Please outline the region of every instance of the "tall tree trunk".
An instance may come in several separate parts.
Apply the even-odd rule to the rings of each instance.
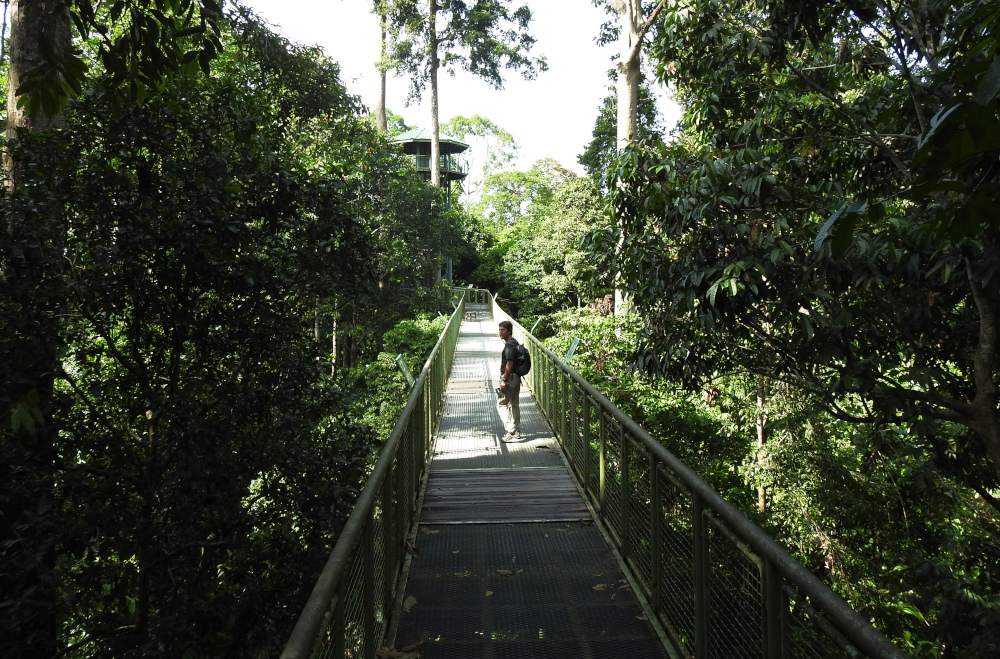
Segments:
[[[439,66],[438,43],[436,27],[437,0],[429,0],[429,14],[428,23],[430,50],[431,117],[431,128],[432,134],[430,159],[431,173],[431,183],[436,187],[440,185],[440,138],[438,104],[438,70]]]
[[[980,437],[992,462],[997,481],[1000,482],[1000,387],[994,377],[1000,358],[1000,296],[997,292],[1000,275],[993,274],[991,280],[984,282],[978,280],[971,261],[967,260],[967,271],[972,297],[979,315],[978,341],[973,357],[973,375],[976,387],[976,394],[970,405],[972,422],[968,424]],[[983,249],[980,262],[991,265],[995,274],[1000,267],[1000,240],[997,236],[983,233]]]
[[[619,38],[620,58],[616,66],[617,74],[617,146],[619,150],[626,148],[629,142],[637,133],[638,100],[640,77],[640,53],[639,42],[642,37],[640,32],[643,26],[641,0],[619,0],[615,8],[619,15]]]
[[[71,46],[69,13],[59,0],[10,0],[10,35],[9,44],[10,60],[8,74],[7,106],[8,114],[6,136],[8,140],[16,138],[18,128],[36,132],[43,132],[58,126],[61,120],[60,115],[50,116],[42,110],[31,116],[17,104],[21,97],[17,93],[26,72],[44,63],[43,48],[48,44],[57,53],[66,53]],[[17,164],[9,151],[5,151],[3,158],[4,169],[8,176],[8,186],[16,189],[18,179]]]
[[[57,198],[46,198],[36,190],[32,213],[9,213],[7,229],[17,252],[2,254],[0,280],[18,284],[5,289],[23,292],[8,299],[23,328],[14,339],[0,348],[10,359],[0,367],[1,397],[14,403],[10,410],[0,410],[3,421],[11,424],[14,414],[21,416],[21,427],[5,439],[0,457],[0,497],[4,513],[0,519],[0,561],[6,565],[0,572],[0,606],[11,624],[0,641],[5,657],[56,657],[60,603],[56,572],[56,542],[53,491],[56,467],[56,427],[50,423],[54,379],[60,365],[55,357],[58,329],[52,307],[57,301],[52,267],[61,246],[61,209]],[[10,9],[7,139],[16,139],[20,131],[43,132],[58,126],[61,117],[40,111],[32,116],[18,106],[18,89],[28,71],[45,63],[43,52],[66,53],[71,45],[69,16],[64,4],[56,0],[11,0]],[[4,150],[3,167],[9,192],[16,193],[22,186],[23,171],[13,152]]]
[[[664,0],[660,1],[645,23],[642,17],[642,0],[614,0],[614,8],[619,17],[619,38],[620,56],[616,66],[617,76],[617,148],[622,151],[638,133],[638,108],[639,86],[641,78],[641,43],[650,26],[662,10],[664,5]],[[614,299],[614,314],[618,315],[626,311],[630,305],[620,286],[620,282],[616,280]]]
[[[384,6],[378,10],[381,33],[381,56],[379,65],[380,81],[380,91],[376,106],[376,121],[378,129],[384,133],[388,132],[387,126],[386,107],[386,94],[387,72],[385,66],[385,62],[387,46],[387,35],[386,12]]]

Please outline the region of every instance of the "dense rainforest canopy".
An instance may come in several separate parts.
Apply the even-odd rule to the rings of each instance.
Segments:
[[[1000,651],[998,602],[1000,446],[1000,227],[997,157],[1000,146],[1000,66],[996,3],[799,2],[795,0],[725,3],[710,1],[668,5],[647,47],[657,78],[673,86],[686,114],[672,139],[636,141],[617,162],[608,186],[617,223],[590,235],[593,254],[616,274],[637,316],[638,352],[633,363],[662,384],[701,394],[704,402],[741,415],[747,454],[717,462],[715,482],[722,487],[725,464],[742,463],[746,484],[758,486],[754,506],[761,521],[814,555],[819,569],[838,580],[856,607],[880,600],[890,633],[919,656],[991,656]],[[718,447],[691,457],[711,462]]]
[[[917,657],[990,657],[1000,655],[1000,239],[997,156],[1000,151],[1000,66],[995,3],[716,2],[603,2],[612,20],[594,39],[623,46],[613,65],[620,91],[592,109],[595,133],[579,156],[586,178],[547,158],[526,171],[513,171],[515,138],[485,116],[455,117],[444,125],[458,138],[483,141],[474,177],[448,204],[377,127],[321,50],[290,43],[244,7],[224,10],[211,0],[128,0],[110,5],[73,0],[66,23],[51,25],[73,48],[50,50],[36,69],[20,66],[15,39],[2,73],[30,72],[15,86],[27,99],[10,107],[0,234],[0,648],[19,657],[272,656],[279,651],[406,396],[394,355],[418,371],[451,309],[438,285],[441,260],[453,257],[457,279],[497,291],[499,301],[559,353],[581,338],[573,366],[907,651]],[[373,2],[388,29],[383,71],[418,72],[414,85],[432,84],[435,33],[421,3]],[[529,54],[528,13],[510,8],[508,41],[492,44],[532,74],[545,64]],[[666,135],[648,89],[654,79],[666,83],[685,114]],[[499,77],[488,47],[470,51],[451,43],[460,66],[479,58]],[[407,122],[383,108],[386,130],[405,131]],[[623,141],[622,99],[635,110]]]
[[[462,244],[461,230],[440,209],[443,200],[373,125],[339,79],[338,66],[316,49],[290,44],[244,9],[211,16],[220,43],[204,66],[173,68],[168,80],[151,73],[130,87],[110,81],[117,65],[99,31],[76,41],[91,69],[60,102],[41,101],[28,111],[58,113],[55,131],[20,130],[11,145],[0,247],[0,369],[3,435],[0,451],[1,644],[4,656],[270,656],[279,651],[367,472],[383,428],[363,422],[357,397],[392,419],[391,401],[406,397],[392,362],[377,359],[383,346],[405,353],[418,370],[440,326],[410,319],[404,341],[393,340],[393,326],[421,310],[434,314],[451,308],[435,288],[438,258]],[[131,15],[99,14],[103,29],[121,35],[136,17],[153,22],[156,12],[138,4]],[[187,37],[196,54],[201,31]]]

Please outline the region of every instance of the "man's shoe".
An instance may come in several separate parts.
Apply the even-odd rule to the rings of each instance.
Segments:
[[[501,441],[505,443],[513,442],[517,440],[517,436],[515,435],[510,433],[506,433],[503,437]]]

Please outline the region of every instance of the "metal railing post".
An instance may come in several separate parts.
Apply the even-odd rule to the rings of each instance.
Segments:
[[[704,513],[704,502],[697,493],[692,492],[693,541],[694,587],[694,607],[695,655],[700,659],[709,659],[710,655],[709,635],[710,613],[709,605],[710,595],[710,587],[708,573],[708,534],[707,524]]]
[[[606,417],[603,408],[599,412],[599,452],[599,513],[602,519],[606,519],[606,499],[607,477],[607,440]]]
[[[591,409],[589,396],[583,391],[581,406],[581,413],[583,425],[582,431],[584,450],[582,464],[583,475],[582,479],[584,490],[590,492],[590,484],[591,441],[590,409]]]
[[[555,388],[555,366],[554,362],[551,358],[547,358],[545,375],[546,379],[546,411],[547,417],[554,430],[556,426],[555,422],[555,399],[556,395]]]
[[[390,462],[387,470],[385,482],[383,486],[381,506],[383,522],[383,551],[385,558],[383,563],[382,604],[384,615],[390,610],[393,599],[393,586],[396,575],[391,566],[397,565],[397,553],[399,546],[396,540],[397,532],[397,510],[403,506],[394,505],[395,500],[402,501],[407,500],[402,498],[397,499],[398,491],[398,477],[399,473],[398,459],[396,463]]]
[[[764,654],[769,659],[784,659],[787,653],[784,641],[784,620],[783,611],[785,598],[782,589],[782,578],[776,567],[771,561],[764,560],[763,598],[764,604],[763,609],[765,640]]]
[[[568,403],[569,413],[569,426],[570,448],[567,453],[570,457],[572,465],[579,471],[579,461],[578,446],[579,442],[577,418],[577,389],[574,383],[567,378],[569,390],[569,399]]]
[[[627,560],[630,556],[631,551],[629,510],[630,496],[631,459],[630,452],[630,442],[625,429],[619,426],[621,442],[620,451],[621,461],[619,482],[620,520],[620,549],[622,557]]]
[[[560,421],[559,425],[560,437],[562,443],[565,449],[567,444],[567,387],[569,379],[559,372],[560,380],[560,392],[559,413]]]
[[[375,623],[375,610],[374,587],[375,572],[374,565],[374,535],[375,511],[374,506],[369,515],[363,534],[363,550],[364,554],[362,575],[363,589],[362,599],[364,608],[362,629],[363,639],[362,646],[366,657],[374,653],[378,639],[374,638],[376,630]]]
[[[654,611],[659,609],[662,584],[662,569],[660,524],[662,516],[660,491],[661,487],[661,481],[658,464],[654,456],[650,453],[649,460],[651,496],[650,507],[650,553],[651,573],[650,578],[651,584],[650,605]]]
[[[330,633],[334,635],[333,642],[333,656],[338,657],[345,656],[346,642],[346,627],[345,623],[346,611],[346,601],[344,596],[346,588],[346,583],[347,579],[342,579],[339,583],[336,598],[333,618]],[[349,562],[344,573],[349,574],[351,564]]]

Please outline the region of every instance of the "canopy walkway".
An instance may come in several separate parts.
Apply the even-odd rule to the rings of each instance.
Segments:
[[[796,657],[902,657],[906,656],[798,562],[515,322],[514,336],[531,349],[534,366],[521,391],[523,440],[505,445],[494,392],[501,346],[496,323],[508,317],[484,290],[456,290],[456,310],[412,389],[410,397],[281,657],[402,657],[484,659],[551,657],[789,658]]]

